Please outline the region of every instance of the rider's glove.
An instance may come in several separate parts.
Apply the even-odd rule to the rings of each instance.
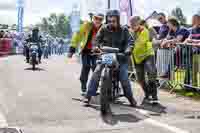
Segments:
[[[75,53],[76,51],[76,49],[72,47],[69,47],[69,53]]]
[[[125,53],[126,56],[130,56],[132,52],[132,47],[130,47],[126,49],[124,53]]]

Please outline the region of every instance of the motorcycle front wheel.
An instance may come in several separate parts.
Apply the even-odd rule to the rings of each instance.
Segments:
[[[32,56],[32,70],[36,70],[36,56]]]
[[[108,68],[106,69],[105,67],[103,76],[102,79],[103,77],[101,84],[100,100],[101,106],[101,114],[104,115],[108,115],[106,114],[111,113],[110,102],[111,93],[112,85],[112,80],[110,76],[110,69]]]

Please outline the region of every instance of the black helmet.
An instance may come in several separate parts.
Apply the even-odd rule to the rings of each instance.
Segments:
[[[108,13],[109,16],[113,16],[120,17],[120,12],[117,10],[110,10]]]
[[[117,22],[119,26],[120,24],[120,12],[117,10],[109,10],[108,12],[107,10],[106,17],[106,24],[108,24],[108,17],[117,17]]]
[[[108,24],[108,17],[116,16],[118,19],[118,21],[120,21],[120,12],[117,10],[108,10],[106,13],[106,24]],[[120,22],[118,22],[118,23],[119,23]]]

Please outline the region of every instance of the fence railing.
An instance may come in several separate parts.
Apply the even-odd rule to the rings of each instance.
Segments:
[[[177,87],[178,86],[186,88],[193,88],[200,89],[200,47],[195,46],[191,44],[177,44],[176,47],[172,48],[162,49],[158,49],[157,54],[157,65],[158,77],[162,79],[163,77],[166,78],[167,78],[168,82],[170,82],[173,88]]]
[[[156,59],[156,64],[157,68],[158,78],[161,82],[161,85],[165,83],[169,84],[168,85],[172,90],[176,88],[187,88],[200,90],[200,47],[195,46],[191,44],[183,44],[179,43],[181,44],[176,44],[176,47],[164,48],[160,48],[157,50]],[[133,69],[132,70],[132,74],[135,73]]]

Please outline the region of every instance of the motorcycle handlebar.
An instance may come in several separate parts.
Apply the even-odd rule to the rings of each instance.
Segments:
[[[119,53],[120,50],[118,48],[106,47],[107,46],[101,48],[102,52],[109,53]]]
[[[122,52],[120,52],[119,48],[114,48],[105,46],[101,48],[100,49],[101,52],[92,52],[92,54],[90,55],[99,56],[105,54],[111,53],[115,53],[119,56],[127,56],[126,53]]]

